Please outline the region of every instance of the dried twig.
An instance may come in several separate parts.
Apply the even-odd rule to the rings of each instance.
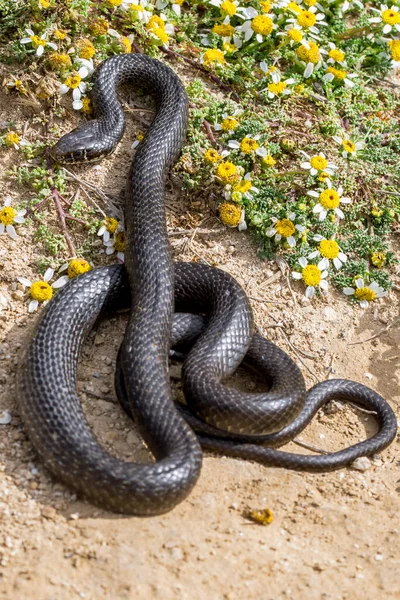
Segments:
[[[356,341],[357,342],[352,342],[348,344],[349,346],[363,344],[377,338],[378,337],[384,333],[385,333],[390,330],[393,326],[400,322],[400,317],[391,322],[384,328],[382,329],[377,333],[369,337],[364,340]]]

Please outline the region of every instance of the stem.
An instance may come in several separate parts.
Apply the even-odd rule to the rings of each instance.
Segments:
[[[354,37],[359,37],[365,33],[373,32],[377,27],[372,25],[368,25],[366,26],[354,28],[349,29],[342,33],[335,36],[336,41],[337,40],[343,40],[348,39]]]

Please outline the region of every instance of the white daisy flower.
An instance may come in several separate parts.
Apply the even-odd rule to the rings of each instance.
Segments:
[[[233,131],[238,127],[239,123],[238,116],[240,112],[240,109],[236,109],[230,113],[222,113],[222,119],[223,119],[221,123],[214,123],[214,129],[217,131],[229,132]]]
[[[91,75],[94,71],[95,67],[93,61],[93,59],[86,59],[78,57],[76,57],[74,62],[78,63],[79,67],[84,67],[87,71],[87,75]]]
[[[365,143],[360,141],[356,142],[353,142],[347,138],[340,136],[333,136],[333,140],[342,147],[342,153],[341,153],[344,158],[351,158],[355,157],[356,153],[364,147]]]
[[[27,34],[28,33],[29,37],[22,38],[20,41],[21,44],[32,44],[33,48],[36,49],[36,55],[41,56],[44,52],[45,47],[48,46],[52,48],[53,50],[57,50],[57,45],[51,42],[47,41],[47,35],[48,37],[47,31],[41,35],[36,35],[32,29],[26,29]]]
[[[287,214],[287,218],[279,219],[272,217],[271,220],[273,224],[266,232],[267,237],[274,237],[275,242],[280,242],[283,238],[288,244],[292,248],[296,246],[296,240],[294,236],[296,231],[300,233],[304,232],[305,226],[295,223],[296,215],[293,211]]]
[[[75,110],[79,110],[82,108],[83,104],[81,99],[83,94],[85,94],[86,90],[86,83],[82,80],[87,77],[89,73],[88,69],[86,67],[82,66],[79,71],[71,75],[67,76],[63,84],[59,88],[59,93],[63,95],[69,92],[69,90],[72,90],[73,102],[72,106]]]
[[[332,210],[340,219],[344,218],[344,213],[339,207],[339,203],[347,204],[351,203],[351,199],[348,197],[342,197],[343,191],[343,187],[341,186],[336,190],[332,188],[332,183],[328,178],[326,181],[327,189],[316,191],[312,190],[307,192],[307,195],[319,199],[319,202],[314,206],[313,211],[314,214],[319,214],[319,220],[323,221],[326,217],[329,211]]]
[[[239,202],[243,197],[247,199],[252,199],[254,194],[259,193],[259,189],[252,185],[252,181],[251,176],[253,175],[249,172],[244,175],[240,182],[230,185],[225,186],[224,196],[227,201],[231,199],[236,202]]]
[[[302,150],[300,151],[308,160],[304,162],[300,165],[302,169],[309,170],[311,175],[314,176],[323,172],[328,173],[330,176],[334,175],[334,171],[338,168],[334,163],[328,161],[324,153],[320,153],[316,155],[311,156]]]
[[[400,14],[398,6],[393,5],[389,8],[386,4],[382,4],[379,9],[372,7],[371,8],[372,11],[379,13],[379,16],[375,17],[369,19],[369,23],[380,23],[384,24],[383,29],[383,33],[386,34],[392,32],[392,30],[400,32]]]
[[[261,136],[260,134],[254,135],[249,134],[244,137],[240,142],[237,140],[228,140],[228,147],[234,150],[240,150],[244,154],[251,155],[254,151],[256,155],[262,156],[264,152],[264,148],[259,146],[258,141]]]
[[[169,0],[165,1],[166,0],[156,0],[156,4],[155,5],[158,10],[162,10],[168,6],[170,4],[173,11],[176,15],[180,17],[181,15],[181,4],[183,4],[183,0],[181,0],[169,2]]]
[[[125,236],[123,231],[119,231],[114,234],[113,238],[110,239],[103,244],[106,248],[105,252],[107,255],[113,255],[116,251],[118,260],[123,263],[124,261]]]
[[[327,67],[327,71],[322,78],[325,81],[331,82],[335,79],[339,81],[343,81],[344,85],[349,88],[351,88],[355,86],[353,79],[358,77],[358,74],[350,74],[345,71],[341,69],[337,69],[333,67]]]
[[[262,89],[261,92],[268,91],[268,98],[272,99],[275,97],[290,95],[293,91],[287,86],[293,85],[296,81],[292,78],[286,79],[288,80],[281,81],[281,77],[278,71],[273,71],[271,74],[272,82],[268,84],[267,88]]]
[[[299,25],[301,28],[301,30],[308,32],[310,36],[315,39],[319,39],[318,37],[319,31],[318,26],[326,26],[328,25],[326,21],[324,21],[325,15],[321,12],[317,12],[318,9],[316,5],[307,8],[306,10],[302,9],[298,12],[296,12],[296,17],[291,18],[287,19],[287,23],[291,23]]]
[[[6,198],[2,208],[0,210],[0,236],[6,232],[9,236],[9,237],[15,240],[17,236],[14,224],[22,224],[25,220],[24,215],[28,212],[24,209],[17,212],[11,205],[11,198]]]
[[[329,240],[320,235],[316,235],[312,238],[317,242],[319,242],[318,248],[307,256],[311,260],[318,257],[322,257],[317,266],[322,271],[328,269],[330,264],[331,259],[336,269],[339,270],[347,260],[346,254],[344,254],[336,241],[332,239]]]
[[[311,298],[315,295],[316,287],[323,291],[328,290],[328,283],[326,279],[328,272],[327,270],[322,270],[316,265],[312,264],[308,264],[308,260],[304,257],[300,257],[298,261],[302,269],[300,272],[294,271],[292,274],[293,279],[299,280],[303,280],[306,286],[305,294],[307,298]]]
[[[344,294],[349,296],[352,295],[360,304],[361,308],[367,308],[369,303],[373,301],[377,298],[383,297],[387,295],[387,291],[383,288],[373,281],[367,286],[362,278],[358,278],[355,282],[356,288],[350,287],[343,288]]]
[[[53,297],[53,290],[63,287],[69,280],[68,276],[63,276],[56,280],[53,284],[49,284],[49,282],[52,278],[54,274],[54,270],[52,268],[48,268],[45,273],[42,280],[36,280],[33,282],[26,278],[18,278],[18,281],[25,287],[29,287],[29,291],[31,298],[28,307],[28,312],[31,313],[37,310],[39,303],[47,304],[49,300]]]
[[[296,23],[290,23],[285,26],[285,30],[277,33],[277,37],[282,36],[289,38],[289,45],[292,46],[295,44],[297,44],[303,40],[303,35],[304,33],[302,27]]]
[[[345,58],[345,54],[343,51],[336,47],[336,45],[332,42],[328,42],[330,49],[328,52],[328,57],[329,57],[326,62],[329,64],[332,64],[337,63],[341,65],[345,65],[346,63]]]
[[[243,10],[243,18],[248,19],[241,25],[235,28],[235,30],[244,34],[244,41],[248,42],[255,33],[256,40],[261,44],[266,36],[270,35],[273,30],[278,26],[273,23],[274,14],[270,13],[268,15],[262,14],[260,15],[253,7],[249,7]]]
[[[106,217],[103,222],[103,223],[97,233],[97,235],[101,237],[105,243],[109,241],[112,235],[118,231],[120,226],[118,220],[112,217]]]

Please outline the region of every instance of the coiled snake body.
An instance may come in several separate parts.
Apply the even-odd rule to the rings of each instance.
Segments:
[[[96,504],[118,512],[152,516],[169,510],[189,494],[200,473],[202,458],[201,447],[226,454],[299,470],[322,471],[335,469],[350,463],[357,457],[378,452],[391,443],[396,431],[396,420],[390,407],[378,394],[358,383],[342,380],[330,380],[317,385],[306,394],[303,377],[295,363],[275,345],[253,332],[252,312],[245,294],[233,278],[220,270],[198,264],[172,262],[166,228],[164,194],[166,174],[183,144],[187,125],[187,101],[184,89],[175,73],[160,62],[143,55],[133,54],[110,58],[96,70],[92,97],[97,118],[63,137],[52,150],[53,157],[61,162],[91,161],[111,152],[121,138],[124,128],[123,112],[115,93],[119,83],[128,82],[149,90],[156,100],[156,115],[134,158],[128,182],[124,212],[127,238],[125,264],[96,269],[72,281],[58,293],[46,309],[27,348],[19,374],[19,403],[25,426],[34,445],[49,470],[57,477]],[[134,419],[155,460],[151,465],[124,462],[109,454],[97,441],[86,420],[76,393],[76,374],[80,348],[86,335],[98,317],[122,307],[130,307],[130,317],[119,356],[116,388],[123,407]],[[319,456],[309,456],[286,453],[272,448],[288,442],[309,422],[319,407],[334,398],[354,402],[378,413],[379,432],[370,439],[335,453]],[[244,394],[221,385],[221,379],[232,373],[243,359],[252,368],[263,374],[270,387],[266,394]],[[168,373],[168,357],[171,344],[192,345],[183,365],[183,384],[187,405],[175,407],[171,395]]]

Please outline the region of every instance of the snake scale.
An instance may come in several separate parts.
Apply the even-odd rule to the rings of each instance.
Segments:
[[[155,515],[168,511],[188,495],[199,477],[204,449],[280,467],[318,472],[332,470],[350,464],[356,457],[377,453],[391,443],[396,433],[396,421],[390,406],[377,393],[358,383],[345,380],[328,380],[307,391],[301,372],[288,355],[254,331],[252,312],[247,296],[232,277],[220,270],[196,263],[173,263],[166,227],[164,192],[167,171],[178,155],[186,135],[188,104],[184,88],[175,73],[161,62],[138,53],[109,58],[95,70],[92,97],[96,118],[63,137],[52,149],[52,157],[62,163],[96,160],[114,150],[124,131],[124,115],[115,90],[122,82],[136,85],[150,93],[156,102],[156,113],[148,132],[136,151],[128,180],[124,210],[127,243],[124,264],[98,268],[71,281],[47,306],[26,349],[19,372],[19,404],[25,427],[37,452],[52,474],[95,504],[117,512],[140,515]],[[89,427],[76,392],[76,375],[80,349],[87,334],[98,319],[125,307],[131,312],[117,362],[116,387],[119,400],[136,424],[155,461],[148,465],[119,460],[100,445]],[[335,453],[320,455],[292,454],[275,449],[290,440],[309,423],[316,411],[333,398],[352,402],[376,412],[379,429],[373,437]],[[244,394],[220,383],[242,362],[265,378],[269,391],[258,394]],[[171,394],[168,367],[171,344],[186,353],[182,373],[186,404],[175,405]]]

